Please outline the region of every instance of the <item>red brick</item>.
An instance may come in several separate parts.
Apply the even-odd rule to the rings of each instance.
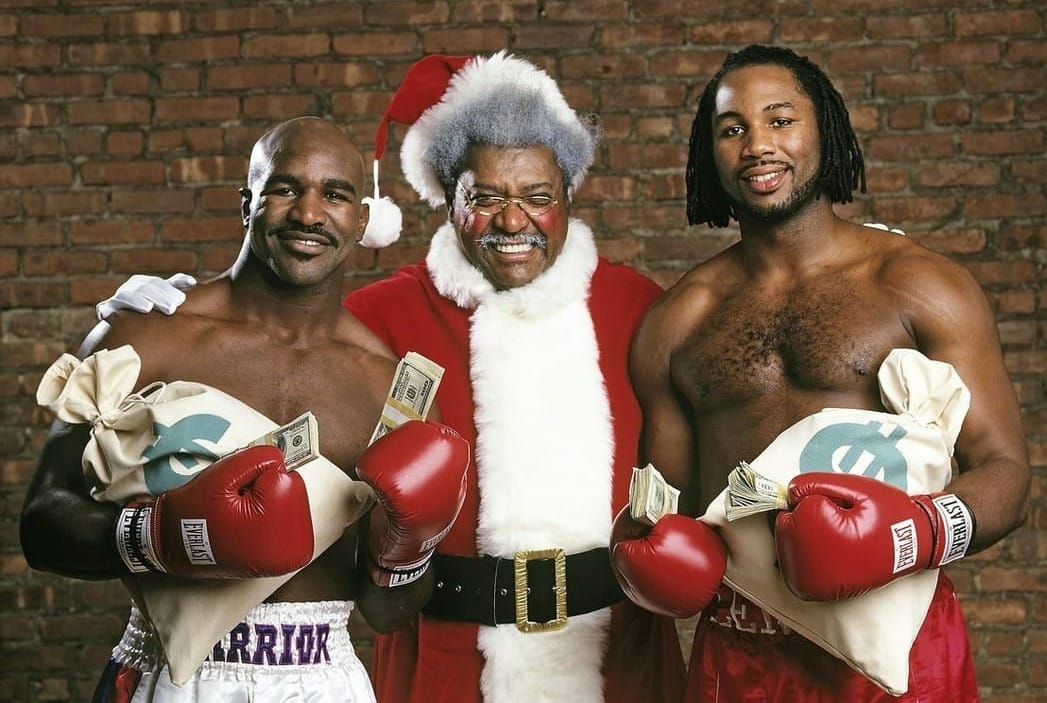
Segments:
[[[937,188],[951,186],[974,186],[978,187],[996,185],[1000,182],[1000,165],[996,162],[965,160],[933,161],[923,163],[917,171],[917,179],[920,185]]]
[[[165,168],[163,163],[156,161],[135,160],[131,161],[87,162],[81,168],[81,177],[85,185],[140,184],[161,184],[165,182]]]
[[[241,53],[243,58],[302,57],[311,57],[327,54],[330,50],[331,41],[327,34],[314,32],[305,34],[253,34],[242,41]]]
[[[439,25],[447,23],[450,16],[449,4],[446,0],[435,2],[407,1],[402,0],[397,2],[371,4],[366,7],[363,21],[367,26],[412,25]]]
[[[611,25],[599,29],[599,44],[611,51],[630,48],[659,47],[679,47],[684,45],[688,35],[686,28],[677,23],[667,24],[645,24]]]
[[[16,187],[21,188],[28,188],[42,186],[55,186],[70,185],[72,181],[72,170],[67,163],[39,163],[37,164],[24,164],[0,165],[0,188]]]
[[[294,74],[293,85],[308,86],[347,88],[357,88],[361,86],[376,86],[382,82],[383,74],[379,67],[371,62],[340,61],[324,63],[297,63],[294,67]]]
[[[137,100],[120,99],[116,100],[73,102],[68,104],[67,108],[70,124],[149,124],[151,115],[152,107],[148,100],[141,99]]]
[[[823,16],[815,19],[805,18],[782,18],[779,23],[779,40],[787,43],[792,42],[828,42],[852,39],[862,34],[862,19],[858,17]]]
[[[244,180],[247,172],[247,157],[231,157],[217,156],[215,157],[193,157],[172,159],[169,164],[172,183],[194,183],[216,181]]]
[[[12,101],[6,101],[0,105],[0,127],[8,127],[12,128],[48,126],[59,124],[60,112],[57,106],[49,104],[33,103],[16,103]]]
[[[238,98],[234,97],[215,96],[211,97],[158,98],[155,102],[155,117],[157,121],[178,122],[193,122],[201,120],[227,120],[236,118],[239,114],[240,107]]]
[[[193,38],[160,42],[156,51],[156,57],[159,62],[165,64],[180,64],[227,59],[240,59],[240,45],[239,38],[235,36],[207,36],[202,38]]]
[[[963,213],[966,218],[1005,218],[1042,215],[1047,214],[1047,200],[1042,192],[1040,193],[1012,194],[1008,193],[990,194],[971,193],[966,196],[963,205]]]
[[[108,15],[108,28],[111,33],[118,35],[146,35],[179,34],[186,32],[189,28],[189,17],[188,13],[177,11],[134,11],[132,12],[113,12]]]
[[[953,72],[940,71],[923,73],[900,73],[874,76],[873,81],[874,90],[880,95],[890,99],[904,97],[937,95],[946,96],[958,92],[961,88],[960,80]]]
[[[151,91],[151,78],[149,74],[145,72],[120,72],[113,75],[111,82],[112,91],[114,95],[148,95]]]
[[[195,30],[207,33],[212,32],[238,32],[247,30],[271,29],[278,26],[280,19],[276,8],[270,7],[237,7],[233,8],[212,9],[199,11],[193,14],[193,25]],[[294,11],[289,7],[287,12],[293,15]],[[325,24],[315,24],[314,26],[328,26]]]
[[[19,25],[21,33],[26,36],[51,37],[80,36],[101,34],[104,28],[103,17],[99,14],[73,14],[63,13],[57,14],[26,15],[21,17]]]
[[[211,90],[222,91],[285,86],[291,83],[291,66],[287,64],[248,64],[244,65],[222,65],[206,68],[206,84]]]
[[[0,66],[12,67],[17,66],[33,66],[39,68],[58,65],[62,62],[61,51],[61,46],[55,43],[33,43],[29,44],[0,44]]]
[[[944,42],[933,42],[919,46],[915,54],[917,68],[935,68],[951,66],[980,66],[996,64],[1000,58],[1000,48],[998,43],[993,41],[948,41]]]
[[[316,96],[312,94],[289,94],[275,95],[270,94],[266,95],[250,96],[243,99],[243,115],[248,118],[281,121],[286,119],[288,115],[295,116],[314,114],[318,107],[316,103]]]
[[[596,53],[566,56],[560,62],[561,69],[558,76],[563,80],[578,79],[588,79],[595,77],[617,80],[640,77],[644,75],[646,64],[645,58],[641,54],[631,53],[618,54]]]
[[[980,36],[998,34],[1006,36],[1011,36],[1034,33],[1041,27],[1040,18],[1034,9],[1028,10],[992,11],[975,11],[969,12],[957,11],[954,16],[955,32],[957,36]]]
[[[743,46],[750,43],[772,43],[775,29],[775,22],[769,18],[762,19],[748,18],[719,22],[714,21],[698,23],[690,28],[690,42],[700,45],[716,45]]]
[[[356,32],[333,35],[332,48],[336,55],[363,56],[379,56],[396,55],[408,53],[418,53],[419,45],[417,36],[412,32]],[[478,38],[482,35],[488,36],[493,32],[477,30],[474,38],[465,31],[458,34],[468,34],[463,39],[466,45],[473,45],[472,39]]]
[[[31,97],[40,96],[94,96],[102,94],[105,83],[104,77],[100,74],[54,74],[50,75],[27,75],[23,81],[23,89],[26,95]]]
[[[178,92],[188,92],[197,90],[201,83],[201,75],[202,69],[196,66],[189,68],[162,68],[160,71],[160,84],[162,89],[165,93]]]
[[[14,224],[0,221],[0,246],[37,247],[57,246],[63,243],[63,237],[60,223],[50,220],[37,223],[22,223]]]
[[[364,24],[362,6],[356,3],[348,4],[341,3],[330,6],[318,6],[308,7],[290,6],[285,10],[282,18],[287,27],[297,28],[314,29],[318,27],[328,28],[333,27],[346,27],[355,28]]]
[[[211,218],[195,217],[191,219],[167,219],[161,224],[160,242],[174,244],[183,244],[188,242],[241,241],[243,237],[243,227],[239,218],[240,217]]]
[[[1044,138],[1041,130],[1010,131],[998,131],[966,131],[961,136],[961,148],[963,152],[971,154],[989,155],[1038,153],[1044,151]]]
[[[75,66],[103,66],[109,68],[117,66],[142,65],[149,63],[152,59],[152,53],[148,44],[143,41],[130,41],[122,40],[117,43],[71,44],[67,50],[70,63]]]
[[[935,124],[942,126],[950,126],[967,124],[971,121],[972,111],[970,102],[966,100],[948,100],[939,102],[934,105],[933,112],[934,120]]]
[[[934,159],[947,158],[953,156],[956,150],[953,141],[953,136],[948,134],[921,134],[909,136],[895,136],[873,137],[868,140],[867,156],[875,159],[887,161],[905,161],[910,162],[915,159]]]
[[[196,252],[189,250],[180,250],[172,248],[152,249],[137,248],[133,250],[116,250],[111,253],[111,265],[113,273],[163,273],[192,271],[197,268],[198,256]]]
[[[107,220],[103,221],[87,221],[75,222],[70,225],[70,240],[73,245],[105,245],[154,242],[154,228],[152,224],[144,225],[140,222],[125,220]]]
[[[421,33],[421,49],[427,53],[453,53],[459,46],[469,46],[471,51],[478,53],[492,53],[504,48],[510,42],[510,35],[506,29],[501,27],[484,27],[480,28],[465,28],[454,30],[442,28],[437,28],[426,30]],[[417,44],[415,39],[411,35],[408,46],[413,47]],[[400,53],[387,50],[374,52],[379,54]],[[518,50],[525,50],[530,47],[518,45]]]
[[[97,215],[105,212],[108,206],[108,193],[103,190],[86,190],[80,187],[70,190],[46,189],[48,190],[34,189],[23,192],[22,201],[26,217],[44,217]]]

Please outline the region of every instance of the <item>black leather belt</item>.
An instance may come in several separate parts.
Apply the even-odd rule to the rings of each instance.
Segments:
[[[443,620],[491,625],[514,623],[523,632],[551,630],[565,627],[568,617],[583,614],[613,605],[625,597],[611,570],[608,548],[598,548],[566,556],[562,550],[532,550],[521,552],[511,559],[488,556],[464,557],[435,553],[433,563],[436,583],[433,596],[423,610],[426,615]]]

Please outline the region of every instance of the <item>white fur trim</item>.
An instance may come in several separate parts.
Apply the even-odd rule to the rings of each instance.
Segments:
[[[610,532],[614,445],[609,403],[599,363],[595,332],[587,303],[589,285],[597,260],[592,233],[584,223],[572,219],[565,245],[555,264],[528,285],[499,292],[463,257],[452,225],[447,224],[435,234],[427,261],[437,289],[463,307],[475,307],[471,320],[470,367],[478,435],[475,452],[480,498],[477,549],[482,553],[511,558],[518,550],[560,547],[568,554],[607,545]],[[529,701],[602,701],[603,679],[600,671],[610,623],[609,608],[571,619],[566,629],[556,632],[523,634],[512,625],[480,628],[478,644],[486,659],[481,683],[486,703]]]
[[[530,88],[543,93],[547,103],[564,122],[578,122],[578,117],[565,100],[557,84],[549,75],[529,62],[515,57],[502,50],[489,57],[476,56],[452,77],[447,89],[439,102],[424,112],[407,131],[401,145],[401,168],[407,180],[423,199],[435,208],[445,205],[445,194],[435,172],[427,163],[426,152],[435,132],[441,128],[446,117],[463,106],[484,96],[501,85],[510,84],[526,89]],[[572,177],[572,186],[577,187],[584,178],[586,173],[582,172]]]

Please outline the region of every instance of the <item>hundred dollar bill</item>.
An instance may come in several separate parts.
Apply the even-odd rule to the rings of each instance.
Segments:
[[[285,465],[288,470],[293,470],[301,466],[319,455],[318,425],[314,415],[308,411],[296,419],[267,433],[253,442],[249,446],[264,444],[276,446],[283,452]]]
[[[426,418],[432,406],[444,372],[443,368],[417,352],[408,352],[398,364],[394,376],[380,419],[371,437],[369,444],[375,441],[400,425],[410,420]]]
[[[745,461],[741,461],[737,467],[731,471],[728,477],[728,488],[726,494],[726,518],[731,521],[762,512],[787,508],[787,487],[760,474]]]
[[[663,515],[677,512],[678,508],[679,490],[667,483],[658,470],[651,464],[647,464],[643,469],[634,467],[630,485],[630,513],[633,519],[653,526]]]

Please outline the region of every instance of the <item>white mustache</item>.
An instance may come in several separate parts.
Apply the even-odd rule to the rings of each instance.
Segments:
[[[482,249],[489,249],[495,246],[501,245],[528,244],[545,250],[547,246],[547,237],[538,233],[530,233],[513,235],[497,234],[487,232],[475,240]]]

